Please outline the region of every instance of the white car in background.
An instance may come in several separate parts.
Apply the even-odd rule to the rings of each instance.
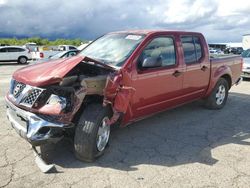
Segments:
[[[72,45],[59,45],[58,48],[59,51],[66,51],[73,50],[77,50],[77,47],[76,47]]]
[[[21,64],[23,64],[27,63],[28,60],[31,60],[31,55],[29,50],[28,49],[17,46],[3,46],[5,47],[0,47],[0,62],[13,62],[13,61],[17,62]]]
[[[217,54],[215,55],[220,54],[224,54],[224,52],[222,50],[218,49],[209,49],[209,53],[212,54]]]

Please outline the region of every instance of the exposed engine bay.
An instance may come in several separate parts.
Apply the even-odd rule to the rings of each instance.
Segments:
[[[115,71],[95,64],[91,64],[84,62],[77,64],[70,72],[68,72],[62,80],[62,81],[57,84],[51,85],[44,88],[44,92],[40,95],[37,101],[34,106],[40,114],[55,115],[55,120],[66,123],[72,121],[74,114],[78,111],[81,106],[83,102],[91,100],[97,100],[96,102],[103,100],[104,93],[104,89],[106,85],[107,79]]]
[[[90,64],[86,63],[80,63],[72,70],[67,74],[59,84],[61,86],[76,86],[76,87],[80,85],[80,86],[85,88],[87,93],[85,94],[96,94],[103,95],[103,90],[105,86],[108,75],[111,73],[111,70],[106,69],[100,66]]]

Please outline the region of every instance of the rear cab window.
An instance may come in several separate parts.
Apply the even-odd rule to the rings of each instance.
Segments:
[[[199,63],[201,58],[203,57],[203,51],[200,38],[197,36],[182,36],[181,39],[184,55],[184,60],[187,65],[197,63]]]

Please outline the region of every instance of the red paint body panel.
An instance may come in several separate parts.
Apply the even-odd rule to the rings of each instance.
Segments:
[[[207,91],[204,97],[210,96],[209,95],[220,77],[227,75],[231,78],[231,86],[234,85],[238,78],[239,78],[242,71],[241,69],[242,63],[242,58],[238,56],[233,56],[229,57],[221,59],[211,59],[211,76],[210,83],[208,87]]]
[[[211,92],[219,78],[224,75],[227,74],[232,77],[232,85],[240,78],[241,70],[241,57],[237,56],[219,59],[214,59],[210,61],[208,46],[205,39],[202,34],[198,33],[173,31],[142,31],[141,32],[135,31],[141,34],[147,34],[147,36],[127,61],[124,67],[124,72],[128,72],[126,78],[123,78],[123,82],[127,86],[135,88],[135,92],[123,120],[123,126],[129,123],[152,115],[158,112],[164,111],[168,109],[182,105],[195,100],[207,97]],[[174,37],[175,43],[177,62],[176,66],[165,69],[152,70],[143,72],[138,71],[136,66],[137,60],[144,47],[156,36],[169,36]],[[184,61],[184,56],[180,36],[190,35],[197,36],[201,39],[203,55],[198,64],[186,65]],[[183,72],[182,76],[176,78],[171,75],[177,70]],[[207,67],[206,71],[201,70],[203,66]],[[233,74],[229,74],[230,70]],[[226,69],[221,67],[228,67]]]
[[[37,64],[32,65],[19,69],[13,74],[13,78],[18,81],[32,86],[44,86],[49,85],[60,82],[64,76],[78,64],[83,61],[90,61],[94,63],[103,65],[107,68],[112,69],[112,67],[108,66],[88,57],[80,56],[75,56],[68,58],[64,59],[60,59],[48,62]]]
[[[219,59],[214,59],[210,60],[207,44],[202,34],[191,32],[169,31],[137,30],[135,31],[124,31],[124,33],[143,34],[147,35],[126,61],[124,65],[112,76],[108,80],[104,92],[104,103],[109,103],[112,105],[114,112],[124,113],[122,125],[125,125],[129,123],[167,109],[175,107],[192,101],[198,99],[206,97],[210,94],[216,83],[221,76],[226,75],[230,76],[233,85],[241,75],[241,58],[238,56]],[[13,78],[21,82],[34,86],[45,86],[59,82],[63,77],[79,63],[83,61],[85,57],[76,56],[71,58],[63,60],[59,60],[52,62],[29,66],[19,70],[14,73]],[[168,36],[174,39],[176,54],[176,65],[169,67],[164,67],[143,71],[138,70],[137,65],[138,58],[143,50],[150,41],[159,36]],[[197,64],[186,65],[184,61],[184,55],[181,40],[181,36],[187,35],[198,36],[201,40],[203,55]],[[181,71],[181,75],[177,77],[173,76],[174,71]],[[74,117],[68,117],[77,113],[75,111],[67,116],[66,120],[70,120]],[[201,70],[205,66],[207,70]],[[114,116],[117,120],[118,115]],[[79,104],[76,109],[80,108]]]
[[[83,60],[83,56],[75,56],[75,57],[64,59],[59,59],[54,61],[37,64],[28,66],[20,69],[16,71],[13,75],[14,79],[29,85],[34,86],[42,86],[60,82],[63,77],[74,67],[80,62]]]

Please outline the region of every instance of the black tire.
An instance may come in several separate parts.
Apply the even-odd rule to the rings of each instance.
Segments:
[[[87,105],[82,114],[80,118],[76,127],[74,140],[74,144],[75,154],[76,158],[82,161],[89,162],[93,162],[95,159],[99,157],[104,153],[106,145],[102,151],[99,151],[97,147],[97,135],[99,127],[100,125],[101,127],[102,122],[105,117],[109,117],[110,118],[112,114],[112,111],[110,107],[103,107],[102,104],[91,104]]]
[[[220,78],[216,84],[214,88],[209,97],[205,99],[205,107],[209,109],[220,109],[224,107],[226,103],[228,97],[229,85],[229,84],[226,79],[222,78]],[[223,100],[220,101],[222,102],[218,104],[217,101],[216,93],[219,92],[220,85],[221,86],[225,88],[225,96]]]
[[[18,63],[21,64],[26,64],[28,60],[28,58],[24,56],[20,56],[18,59]]]

